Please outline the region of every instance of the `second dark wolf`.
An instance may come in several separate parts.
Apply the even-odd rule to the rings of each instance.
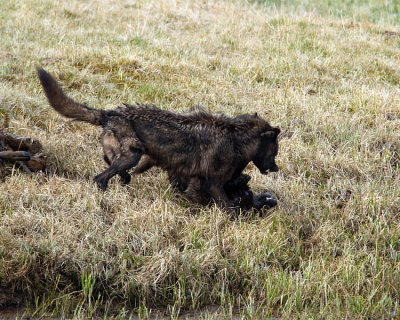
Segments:
[[[246,114],[232,118],[219,114],[211,114],[201,110],[181,114],[159,109],[154,106],[147,106],[140,104],[130,105],[126,104],[113,110],[101,110],[90,108],[67,97],[53,77],[43,69],[38,68],[38,75],[50,104],[55,110],[64,116],[103,127],[101,139],[105,160],[110,166],[94,178],[100,189],[105,190],[111,177],[119,173],[124,183],[129,183],[130,176],[127,170],[137,166],[144,154],[147,161],[135,168],[137,174],[154,165],[158,166],[167,171],[170,177],[176,177],[185,188],[184,192],[189,199],[199,203],[206,197],[225,207],[231,208],[235,206],[224,190],[224,185],[240,175],[249,162],[253,162],[262,174],[279,170],[274,160],[278,152],[278,135],[280,130],[271,126],[259,116]]]

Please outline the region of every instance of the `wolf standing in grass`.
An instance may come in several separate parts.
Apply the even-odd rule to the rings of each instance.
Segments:
[[[271,126],[256,114],[252,115],[246,114],[231,118],[219,114],[215,115],[201,110],[184,114],[175,113],[159,109],[154,106],[147,106],[139,104],[122,106],[110,111],[93,109],[74,101],[65,95],[55,79],[43,69],[38,68],[38,75],[50,104],[54,109],[64,116],[103,127],[101,138],[105,161],[109,164],[109,168],[95,177],[95,181],[101,190],[106,190],[110,178],[117,174],[121,176],[122,182],[126,184],[130,182],[130,174],[126,171],[136,166],[134,173],[140,173],[154,165],[165,170],[181,184],[187,197],[193,201],[201,203],[206,199],[215,200],[221,207],[234,208],[235,204],[226,193],[224,186],[229,182],[239,177],[249,162],[253,162],[262,174],[279,170],[274,160],[278,152],[278,135],[280,130]],[[147,160],[137,165],[144,154]]]

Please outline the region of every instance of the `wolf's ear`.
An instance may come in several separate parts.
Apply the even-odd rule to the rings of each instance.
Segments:
[[[261,136],[269,138],[275,138],[279,135],[280,131],[280,129],[278,128],[274,128],[271,130],[266,131],[262,133],[261,132]]]
[[[257,112],[255,112],[253,116],[253,117],[257,118],[258,116]]]

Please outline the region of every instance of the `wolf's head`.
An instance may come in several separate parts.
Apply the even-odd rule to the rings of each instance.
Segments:
[[[277,172],[279,169],[275,162],[275,158],[278,152],[278,140],[277,138],[280,132],[279,128],[271,127],[268,122],[264,120],[256,114],[246,114],[238,116],[235,119],[245,125],[252,134],[250,135],[255,141],[251,142],[258,146],[252,152],[252,161],[263,175],[269,172]]]
[[[277,138],[280,132],[280,128],[272,128],[268,130],[261,133],[260,143],[254,158],[253,162],[262,174],[266,174],[270,172],[275,172],[279,171],[279,169],[275,162],[275,158],[278,153],[278,140]]]

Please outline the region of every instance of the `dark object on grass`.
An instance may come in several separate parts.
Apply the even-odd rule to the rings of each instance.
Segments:
[[[240,174],[239,176],[234,178],[227,182],[224,186],[224,190],[228,198],[232,202],[233,207],[246,211],[253,209],[257,211],[264,209],[269,209],[276,206],[277,202],[270,193],[264,192],[258,195],[254,195],[247,183],[252,179],[249,175],[245,174]],[[170,181],[173,187],[177,188],[179,191],[184,192],[187,187],[178,179],[170,176]],[[211,196],[204,191],[203,190],[202,195],[201,203],[206,204],[210,202]]]
[[[103,172],[95,177],[95,181],[101,190],[106,190],[110,178],[117,174],[121,176],[123,183],[129,183],[131,177],[126,171],[136,166],[144,154],[147,160],[134,169],[134,173],[140,173],[154,165],[166,170],[171,177],[177,177],[185,187],[184,193],[190,200],[201,203],[203,199],[208,197],[223,207],[236,208],[235,204],[227,195],[224,187],[227,182],[238,177],[249,162],[253,162],[262,174],[279,171],[274,159],[278,152],[278,135],[280,130],[271,126],[256,114],[246,114],[231,118],[218,114],[211,114],[201,110],[194,112],[180,114],[159,109],[154,106],[147,106],[140,104],[130,105],[126,104],[113,110],[100,110],[90,108],[67,97],[53,77],[43,69],[38,68],[38,75],[50,104],[59,113],[69,118],[86,122],[103,127],[101,138],[105,161],[111,166]]]
[[[7,163],[15,163],[27,173],[32,173],[32,171],[46,170],[46,158],[42,152],[42,146],[40,142],[31,138],[18,136],[2,130],[0,128],[0,174],[1,176],[5,175],[5,171],[4,165]]]
[[[269,209],[277,205],[277,202],[272,196],[269,192],[264,192],[258,195],[254,195],[247,183],[252,179],[247,174],[241,174],[241,175],[225,184],[224,188],[230,200],[232,200],[235,206],[239,207],[243,210],[249,210],[254,208],[258,211],[264,208]]]
[[[7,150],[9,151],[0,151],[0,159],[4,160],[13,161],[29,161],[30,159],[30,153],[25,151],[13,151]]]

